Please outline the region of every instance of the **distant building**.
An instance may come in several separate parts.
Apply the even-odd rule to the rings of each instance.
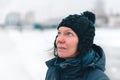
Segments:
[[[105,11],[104,2],[103,0],[96,0],[95,6],[93,11],[95,12],[96,16],[96,26],[99,27],[106,26],[108,23],[108,17]]]
[[[50,19],[42,23],[43,28],[49,29],[54,28],[56,28],[60,22],[61,20],[61,18],[54,18]]]
[[[109,16],[109,27],[120,27],[120,14],[112,14],[110,15]]]
[[[96,0],[95,6],[94,7],[93,12],[95,12],[96,16],[96,26],[99,27],[120,27],[120,13],[116,14],[111,12],[112,13],[106,14],[105,7],[104,0]],[[110,15],[109,16],[109,14],[110,14]]]
[[[24,23],[25,21],[25,25],[33,25],[35,22],[35,17],[34,12],[30,11],[32,12],[28,12],[25,14]]]
[[[34,12],[30,11],[26,13],[24,17],[24,27],[22,28],[27,29],[34,29],[35,20],[35,16]]]
[[[35,17],[34,13],[30,11],[31,12],[28,12],[24,15],[19,14],[21,13],[15,12],[8,13],[5,19],[5,24],[6,28],[12,28],[21,29],[19,30],[24,29],[33,29],[34,27],[35,21]]]
[[[14,12],[9,13],[6,17],[5,22],[6,27],[7,26],[21,26],[22,22],[20,13]]]

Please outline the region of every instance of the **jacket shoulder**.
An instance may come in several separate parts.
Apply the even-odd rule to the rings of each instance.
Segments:
[[[87,80],[110,80],[106,74],[101,70],[97,69],[93,69],[95,70],[91,70],[88,75]]]
[[[45,62],[48,67],[53,66],[56,58],[53,58]]]

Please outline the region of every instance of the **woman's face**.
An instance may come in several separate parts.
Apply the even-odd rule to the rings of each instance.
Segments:
[[[74,31],[70,28],[62,26],[58,29],[58,36],[56,40],[56,43],[58,55],[59,57],[67,59],[65,58],[74,58],[77,54],[78,39],[78,37]]]

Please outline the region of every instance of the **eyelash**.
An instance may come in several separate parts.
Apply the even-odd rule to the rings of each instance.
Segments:
[[[69,36],[73,36],[74,35],[70,32],[66,32],[65,35]],[[58,37],[61,33],[62,32],[58,32],[57,36],[58,34]]]
[[[62,32],[58,32],[57,35],[60,35],[61,33]]]
[[[69,36],[73,36],[74,35],[70,32],[65,33]]]

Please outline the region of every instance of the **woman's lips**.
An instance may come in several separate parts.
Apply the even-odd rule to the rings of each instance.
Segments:
[[[61,51],[66,50],[66,48],[64,47],[58,47],[58,50]]]

